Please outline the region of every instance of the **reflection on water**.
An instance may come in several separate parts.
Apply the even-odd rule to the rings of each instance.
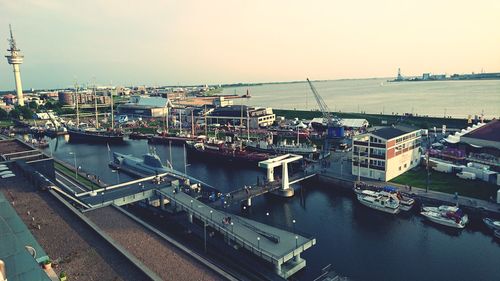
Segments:
[[[467,229],[458,232],[426,222],[418,213],[394,215],[378,212],[358,203],[351,193],[320,185],[314,181],[306,184],[291,198],[281,198],[270,195],[260,196],[253,200],[251,210],[243,215],[256,220],[293,230],[292,220],[296,221],[296,230],[312,234],[317,240],[317,245],[306,251],[303,256],[307,261],[307,268],[296,275],[299,280],[312,280],[320,274],[321,268],[329,264],[342,275],[353,277],[357,280],[416,280],[500,280],[500,265],[500,246],[492,237],[490,232],[486,232],[480,223],[474,223]],[[76,153],[77,165],[109,182],[116,182],[118,176],[111,172],[107,165],[109,154],[106,144],[71,144],[60,138],[51,140],[47,152],[52,149],[54,156],[69,163],[73,163],[73,156],[69,152]],[[188,173],[226,192],[255,183],[257,176],[263,176],[265,172],[255,168],[242,167],[231,165],[220,165],[210,162],[189,160]],[[111,145],[112,151],[140,156],[148,151],[148,144],[145,140],[129,141],[120,146]],[[172,146],[172,161],[175,169],[184,170],[183,147]],[[157,152],[164,163],[169,157],[170,152],[167,145],[155,145]],[[132,179],[120,172],[120,181]],[[231,211],[240,213],[239,206],[231,206]]]

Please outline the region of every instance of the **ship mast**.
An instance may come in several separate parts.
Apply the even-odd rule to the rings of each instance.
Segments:
[[[246,111],[247,115],[247,141],[251,140],[250,139],[250,133],[249,129],[250,121],[248,107],[247,108],[247,113]]]
[[[98,115],[97,104],[97,97],[95,81],[94,79],[94,89],[93,87],[94,97],[95,113],[95,126],[97,130],[99,127]]]
[[[76,82],[75,83],[75,96],[76,112],[76,127],[79,128],[80,121],[79,120],[79,99],[78,86]]]
[[[191,113],[191,135],[193,136],[195,135],[194,128],[194,110],[192,110]]]
[[[111,114],[111,127],[113,131],[114,129],[114,108],[113,99],[114,91],[116,91],[116,89],[114,90],[112,89],[110,93],[110,98],[111,96],[110,100]]]

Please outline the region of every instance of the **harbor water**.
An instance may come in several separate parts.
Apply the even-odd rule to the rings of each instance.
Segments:
[[[296,229],[314,235],[318,243],[302,255],[307,261],[307,267],[295,275],[296,280],[312,280],[320,274],[323,267],[329,264],[340,274],[360,281],[433,280],[500,280],[500,244],[480,222],[474,221],[464,230],[452,230],[429,223],[415,213],[409,214],[390,215],[375,211],[359,204],[351,193],[333,187],[323,186],[313,182],[308,182],[300,187],[293,198],[278,198],[271,195],[261,196],[255,200],[247,217],[272,225],[281,226],[290,230]],[[190,160],[187,166],[184,165],[184,151],[182,147],[172,145],[172,161],[175,168],[183,172],[186,167],[187,173],[226,192],[248,185],[255,184],[258,176],[262,177],[265,173],[257,168],[206,162],[199,160]],[[70,144],[62,137],[50,141],[50,147],[46,149],[46,153],[73,165],[75,161],[84,171],[92,173],[109,183],[132,179],[124,174],[112,173],[107,165],[111,154],[105,144]],[[113,151],[140,156],[149,150],[146,140],[129,140],[123,145],[113,145],[109,148]],[[154,145],[163,162],[170,158],[169,145]]]
[[[500,80],[454,81],[404,82],[387,82],[387,79],[353,79],[351,80],[333,80],[313,83],[317,90],[332,111],[395,114],[411,113],[438,117],[449,116],[460,118],[466,118],[469,114],[473,116],[483,114],[487,118],[500,117]],[[235,102],[253,106],[265,106],[282,109],[317,110],[318,107],[307,81],[298,83],[266,84],[258,86],[224,88],[223,94],[235,94],[244,95],[248,89],[251,99],[236,100]]]

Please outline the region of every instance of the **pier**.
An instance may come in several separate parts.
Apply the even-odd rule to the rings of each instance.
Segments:
[[[212,207],[182,191],[186,186],[186,179],[174,174],[164,173],[155,176],[151,176],[94,190],[77,193],[72,193],[56,189],[54,191],[63,192],[65,196],[78,201],[82,212],[86,213],[112,205],[120,206],[141,201],[158,209],[175,213],[183,212],[187,214],[187,220],[193,224],[195,219],[203,223],[205,246],[207,237],[207,228],[222,235],[225,242],[239,249],[244,249],[258,258],[273,265],[275,273],[283,278],[288,278],[306,266],[306,260],[301,257],[301,253],[316,244],[316,239],[307,235],[281,229],[226,212]]]

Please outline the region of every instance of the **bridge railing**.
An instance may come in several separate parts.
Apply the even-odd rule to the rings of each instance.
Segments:
[[[241,245],[253,253],[270,262],[278,262],[285,263],[284,257],[276,255],[270,252],[255,245],[255,241],[251,241],[235,233],[234,232],[230,225],[221,226],[220,223],[216,222],[210,218],[210,215],[197,211],[189,206],[188,204],[185,204],[175,199],[174,197],[159,190],[157,190],[158,193],[166,197],[174,200],[174,204],[178,207],[193,214],[193,216],[205,222],[210,222],[208,225],[224,235],[232,236],[234,241]],[[309,240],[302,243],[297,244],[297,247],[289,250],[292,252],[296,249],[301,247],[310,242]],[[222,211],[216,210],[220,213]]]

